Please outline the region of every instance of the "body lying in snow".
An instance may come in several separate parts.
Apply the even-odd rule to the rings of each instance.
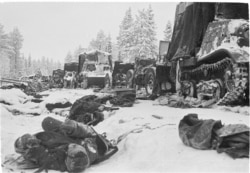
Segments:
[[[73,104],[70,110],[69,116],[68,117],[69,119],[84,123],[85,124],[92,125],[96,125],[100,122],[104,120],[104,116],[102,112],[106,110],[106,111],[110,111],[120,109],[117,107],[108,107],[104,105],[107,101],[108,101],[115,106],[125,107],[129,107],[133,105],[135,101],[136,95],[133,93],[126,93],[116,96],[112,96],[110,95],[102,97],[98,97],[95,95],[88,95],[84,96],[81,98],[76,100]]]
[[[29,134],[26,134],[18,138],[15,143],[15,148],[16,152],[21,154],[24,159],[26,166],[22,164],[22,168],[39,168],[37,172],[50,169],[62,171],[77,172],[82,171],[91,165],[107,159],[118,151],[118,148],[115,146],[103,136],[96,133],[92,127],[68,119],[63,122],[50,117],[48,117],[43,120],[42,125],[44,131],[33,135]]]
[[[207,120],[198,119],[198,114],[188,114],[180,121],[179,126],[179,135],[183,143],[188,146],[198,149],[203,149],[201,150],[210,149],[215,149],[219,153],[224,152],[233,158],[242,158],[246,157],[249,158],[249,136],[250,128],[244,124],[236,124],[222,125],[221,120],[205,119]]]

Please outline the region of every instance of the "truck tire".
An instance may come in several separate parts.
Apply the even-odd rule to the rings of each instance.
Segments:
[[[127,88],[133,88],[133,82],[134,74],[134,70],[131,69],[127,71],[126,76],[126,84]]]
[[[146,84],[145,86],[147,95],[149,95],[149,96],[153,94],[154,85],[156,80],[156,77],[155,72],[152,68],[148,68],[150,69],[147,69],[146,74]]]

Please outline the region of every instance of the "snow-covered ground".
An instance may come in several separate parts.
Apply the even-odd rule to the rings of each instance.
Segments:
[[[94,128],[100,133],[107,132],[107,139],[116,139],[121,135],[134,130],[133,133],[128,134],[118,145],[119,151],[109,159],[97,165],[92,166],[83,172],[89,173],[92,172],[249,172],[249,159],[233,159],[223,153],[219,154],[214,150],[198,150],[184,145],[180,139],[178,133],[178,125],[183,116],[189,113],[197,113],[201,119],[211,119],[220,120],[225,124],[236,124],[241,123],[249,126],[249,116],[244,114],[215,109],[202,109],[198,108],[192,109],[186,109],[172,108],[165,106],[160,106],[157,101],[137,100],[133,107],[129,108],[123,108],[111,113],[105,112],[106,119]],[[34,133],[42,131],[41,122],[48,115],[63,121],[66,118],[52,113],[48,113],[45,107],[45,103],[52,103],[58,100],[63,100],[73,102],[82,96],[95,93],[91,90],[72,90],[68,89],[54,90],[43,92],[44,95],[49,95],[40,103],[32,103],[28,101],[31,99],[17,90],[14,89],[10,90],[0,90],[1,95],[0,100],[9,101],[10,105],[0,104],[1,114],[1,164],[10,154],[16,155],[14,149],[14,142],[17,138],[26,133]],[[14,115],[10,112],[11,108],[20,108],[26,114],[20,115]],[[34,116],[27,113],[37,110],[42,115]],[[11,172],[3,167],[2,172]],[[13,172],[21,172],[21,170],[15,171]],[[52,173],[57,171],[48,171]],[[35,172],[33,171],[25,171],[26,172]]]

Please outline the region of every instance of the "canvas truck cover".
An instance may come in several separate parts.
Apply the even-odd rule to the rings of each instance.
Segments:
[[[167,57],[168,59],[173,60],[177,59],[181,57],[194,57],[199,50],[201,46],[208,24],[214,20],[216,16],[227,19],[231,19],[238,18],[248,19],[248,3],[200,3],[182,2],[177,5],[176,9],[174,29]]]
[[[65,63],[64,66],[64,71],[68,71],[73,72],[73,71],[78,72],[78,63],[76,62],[73,62],[69,63]]]
[[[56,75],[57,75],[62,78],[63,78],[64,74],[64,70],[58,69],[57,70],[53,70],[53,76]]]

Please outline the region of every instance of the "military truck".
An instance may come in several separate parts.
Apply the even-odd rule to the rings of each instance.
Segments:
[[[177,92],[185,96],[197,97],[201,97],[209,99],[215,99],[216,102],[220,101],[224,103],[239,100],[240,98],[249,99],[249,26],[248,3],[199,3],[185,2],[177,4],[174,28],[171,43],[167,46],[165,55],[163,55],[163,63],[156,66],[156,80],[154,92],[158,94],[163,91],[170,92],[168,91]]]
[[[135,61],[135,67],[134,71],[131,71],[133,75],[132,76],[134,77],[129,80],[128,81],[131,87],[133,84],[137,91],[138,90],[142,88],[145,88],[147,97],[148,96],[152,94],[152,93],[155,81],[156,71],[155,64],[156,60],[154,59],[150,59],[136,58]]]
[[[134,63],[124,63],[120,61],[116,61],[115,64],[113,74],[112,73],[113,79],[113,86],[116,87],[121,87],[132,88],[136,90],[137,91],[143,88],[144,88],[146,92],[146,96],[148,96],[152,95],[153,88],[154,86],[156,73],[156,69],[155,64],[156,60],[152,58],[152,59],[149,58],[145,59],[142,57],[136,57]]]
[[[79,56],[79,64],[78,68],[79,76],[79,80],[81,84],[81,87],[85,89],[92,86],[93,87],[97,87],[102,88],[107,87],[111,87],[112,81],[112,57],[109,53],[98,50],[92,50],[92,51],[81,53]]]
[[[112,86],[118,88],[132,88],[132,81],[129,81],[133,75],[134,65],[134,63],[125,63],[121,61],[115,61],[114,64],[114,69],[112,75]]]

